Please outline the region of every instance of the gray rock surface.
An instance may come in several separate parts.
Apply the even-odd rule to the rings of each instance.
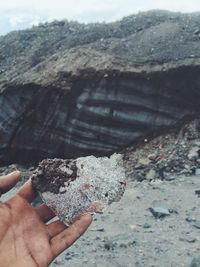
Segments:
[[[194,189],[200,185],[198,178],[194,176],[189,178],[182,176],[173,181],[161,181],[155,185],[151,185],[148,181],[138,182],[129,181],[127,188],[123,197],[119,203],[113,203],[109,210],[102,215],[96,215],[91,226],[84,236],[72,247],[57,259],[52,265],[53,267],[60,266],[65,267],[69,266],[80,267],[114,267],[118,266],[122,267],[142,267],[146,266],[163,267],[177,267],[181,266],[189,267],[193,258],[199,258],[199,245],[200,241],[199,234],[199,230],[190,223],[185,220],[188,212],[194,217],[198,219],[200,215],[199,211],[200,205],[198,198],[194,195]],[[148,207],[164,202],[173,209],[178,211],[178,213],[173,213],[163,219],[155,219],[149,212]],[[146,221],[152,226],[149,228],[144,228],[143,226]],[[67,253],[72,257],[68,260],[64,257]],[[105,228],[103,232],[96,231],[101,227]]]

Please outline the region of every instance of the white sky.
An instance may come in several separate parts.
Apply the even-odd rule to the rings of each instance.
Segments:
[[[200,11],[200,0],[0,0],[0,11],[5,11],[9,9],[31,9],[37,13],[38,12],[45,15],[45,13],[49,16],[51,16],[59,19],[63,18],[74,19],[84,21],[104,20],[109,21],[121,18],[122,17],[140,11],[151,9],[165,9],[174,11],[191,12],[196,11]]]
[[[200,11],[200,0],[0,0],[0,36],[9,32],[9,31],[22,29],[36,25],[40,22],[65,19],[72,20],[76,20],[82,22],[97,22],[104,21],[108,22],[118,20],[125,16],[142,11],[153,9],[163,9],[173,11],[189,12]]]

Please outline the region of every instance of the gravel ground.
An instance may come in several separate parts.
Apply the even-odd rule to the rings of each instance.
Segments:
[[[200,204],[200,199],[194,191],[200,189],[200,176],[192,176],[190,177],[180,177],[171,181],[164,181],[158,180],[150,182],[145,181],[141,182],[129,182],[123,199],[118,203],[112,204],[108,210],[102,215],[95,216],[92,225],[85,235],[73,246],[56,259],[51,266],[98,267],[114,267],[136,266],[141,267],[145,266],[164,267],[190,266],[192,259],[200,254],[200,222],[200,212],[199,208]],[[151,207],[161,207],[169,210],[169,215],[162,218],[155,218],[149,209]]]
[[[61,254],[51,265],[51,267],[59,266],[88,267],[124,267],[129,266],[146,267],[169,267],[190,266],[192,259],[200,254],[200,199],[197,194],[200,189],[200,176],[178,176],[171,181],[159,180],[149,181],[145,180],[140,182],[129,180],[125,193],[121,201],[113,204],[107,209],[103,215],[95,215],[91,226],[84,236],[79,239],[71,248]],[[149,208],[160,208],[162,212],[169,214],[165,216],[161,213],[163,217],[157,218],[153,215]],[[4,197],[10,197],[16,190],[13,191]]]
[[[75,244],[56,259],[51,265],[51,267],[60,266],[65,267],[69,266],[78,267],[126,267],[130,266],[137,267],[179,267],[183,266],[192,267],[200,267],[200,260],[196,263],[191,264],[192,260],[200,256],[200,146],[199,123],[195,122],[182,129],[179,133],[162,136],[150,141],[144,140],[145,144],[135,150],[130,148],[125,154],[125,167],[128,179],[127,187],[124,195],[120,202],[114,203],[101,215],[95,215],[91,226],[84,236],[79,239]],[[31,174],[34,168],[24,168],[18,165],[12,165],[0,168],[0,174],[5,174],[17,168],[22,171],[22,180],[18,186],[20,186]],[[15,189],[4,197],[9,197],[17,190]]]

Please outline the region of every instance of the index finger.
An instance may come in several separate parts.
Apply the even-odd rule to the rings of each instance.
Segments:
[[[24,199],[30,203],[36,198],[37,194],[37,192],[33,189],[32,185],[31,180],[28,180],[19,190],[17,194]]]
[[[15,171],[7,175],[3,176],[0,177],[0,193],[5,193],[11,189],[19,180],[21,175],[20,171]]]

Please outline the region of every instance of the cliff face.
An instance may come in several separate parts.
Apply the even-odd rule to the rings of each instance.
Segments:
[[[120,22],[109,24],[99,24],[85,25],[63,22],[56,22],[28,30],[10,34],[0,39],[1,57],[0,68],[0,157],[1,163],[37,161],[45,157],[75,157],[92,154],[99,155],[106,155],[146,138],[156,136],[162,132],[179,126],[186,121],[199,116],[200,76],[200,42],[199,14],[183,15],[166,12],[148,12],[126,18]]]

